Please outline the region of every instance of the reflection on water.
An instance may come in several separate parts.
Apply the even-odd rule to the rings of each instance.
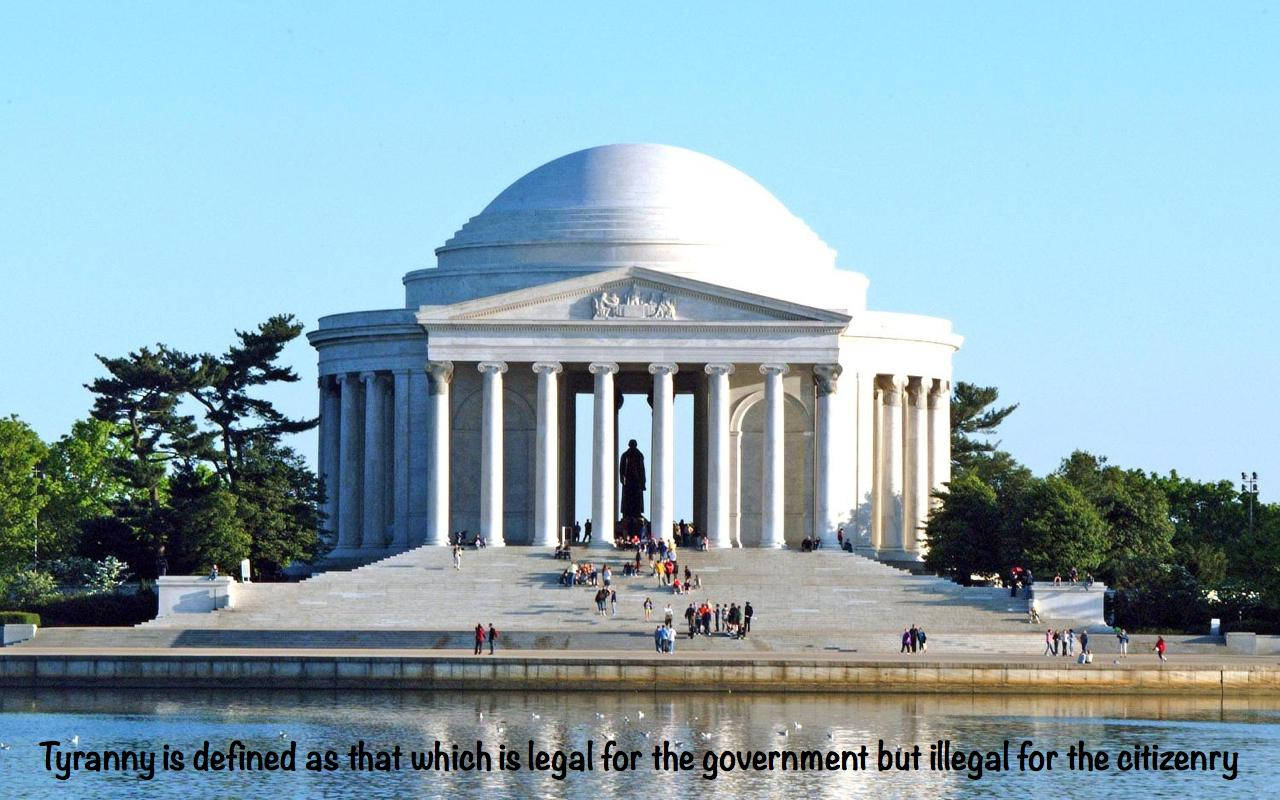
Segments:
[[[137,692],[7,689],[0,698],[0,758],[0,793],[7,797],[239,797],[269,793],[272,798],[337,797],[474,797],[495,798],[612,796],[626,800],[695,792],[701,797],[922,797],[1096,797],[1100,795],[1267,797],[1280,777],[1280,698],[924,695],[775,695],[654,693],[298,692],[279,691]],[[79,774],[62,783],[45,771],[42,739],[59,739],[67,746],[74,735],[80,750],[160,750],[165,744],[191,752],[208,739],[216,749],[237,738],[253,749],[283,749],[296,740],[300,757],[310,750],[338,750],[344,764],[349,746],[362,739],[369,748],[431,749],[435,741],[473,748],[478,739],[496,756],[500,743],[525,753],[530,739],[542,750],[585,750],[589,738],[600,748],[607,739],[643,754],[636,772],[593,771],[557,781],[547,772],[438,773],[403,770],[398,773],[294,773],[161,773],[151,782],[120,774]],[[1093,750],[1130,750],[1136,745],[1239,752],[1239,778],[1227,782],[1217,773],[1164,772],[1087,775],[1057,769],[1051,773],[988,773],[974,782],[962,772],[874,772],[875,751],[881,738],[890,749],[920,743],[926,767],[929,744],[946,738],[962,749],[999,749],[1005,739],[1061,751],[1081,739]],[[869,746],[872,771],[726,772],[713,781],[702,779],[702,754],[708,750],[855,750]],[[653,772],[651,751],[664,740],[696,754],[695,770],[680,774]]]

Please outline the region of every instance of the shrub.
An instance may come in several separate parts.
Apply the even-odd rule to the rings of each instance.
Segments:
[[[21,611],[0,611],[0,624],[31,624],[39,626],[41,623],[41,618],[39,614]]]
[[[128,577],[128,565],[111,554],[103,559],[92,563],[89,569],[85,574],[83,583],[86,590],[92,593],[113,593],[118,590]]]
[[[107,627],[130,626],[155,618],[157,610],[157,596],[149,591],[130,595],[115,594],[81,595],[58,598],[30,608],[37,611],[47,627]]]
[[[34,570],[25,570],[12,574],[7,581],[6,598],[10,604],[23,607],[36,605],[58,598],[57,583],[54,577],[46,572]]]

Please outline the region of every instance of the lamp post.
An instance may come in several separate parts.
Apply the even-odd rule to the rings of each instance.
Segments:
[[[41,467],[36,467],[33,474],[35,482],[36,499],[35,508],[33,512],[33,529],[34,533],[33,552],[33,570],[38,570],[38,561],[39,553],[38,549],[39,541],[39,506],[38,499],[40,491],[45,476]]]
[[[1253,532],[1254,503],[1258,494],[1258,473],[1255,471],[1248,474],[1244,472],[1241,473],[1242,484],[1241,485],[1241,492],[1249,498],[1249,504],[1248,529],[1251,537]]]

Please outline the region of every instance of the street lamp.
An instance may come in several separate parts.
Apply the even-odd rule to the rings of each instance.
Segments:
[[[1250,474],[1241,473],[1242,479],[1241,492],[1249,498],[1249,533],[1252,537],[1253,529],[1253,518],[1254,514],[1253,507],[1258,494],[1258,473],[1255,471]]]

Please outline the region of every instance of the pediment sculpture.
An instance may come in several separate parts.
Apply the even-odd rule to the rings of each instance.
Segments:
[[[594,319],[663,319],[672,320],[676,319],[675,300],[660,292],[643,295],[632,290],[624,297],[606,290],[593,298],[594,310]]]

